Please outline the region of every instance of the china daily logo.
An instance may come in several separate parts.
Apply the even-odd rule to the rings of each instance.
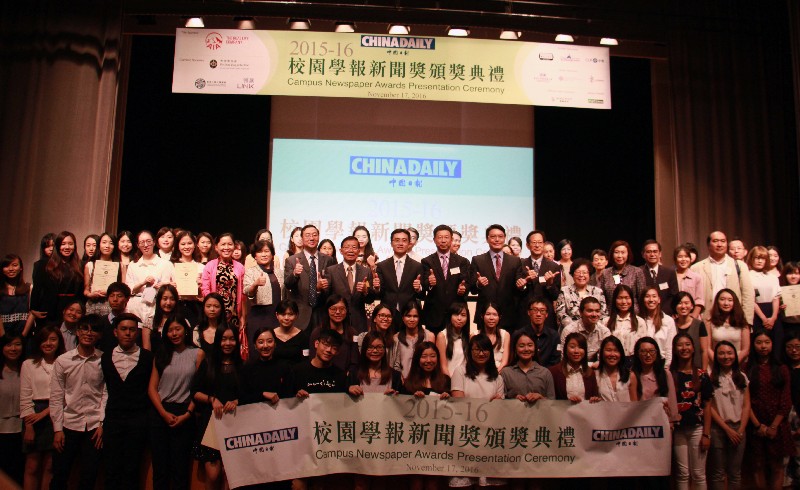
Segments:
[[[660,439],[664,438],[664,428],[661,426],[636,426],[628,428],[604,430],[592,430],[592,441],[613,442],[620,440],[645,439]]]
[[[278,429],[269,431],[228,437],[224,438],[225,449],[232,450],[277,443],[282,442],[296,440],[298,439],[298,427],[292,427],[290,428]]]
[[[435,50],[435,38],[431,37],[426,38],[418,37],[388,36],[380,35],[361,35],[361,46],[366,47],[412,49]]]
[[[399,157],[355,156],[350,156],[349,173],[355,175],[405,176],[418,177],[461,178],[462,170],[462,160],[457,160]]]

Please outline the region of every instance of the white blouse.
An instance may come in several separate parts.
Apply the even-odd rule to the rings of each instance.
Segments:
[[[598,370],[595,373],[597,380],[600,397],[605,401],[618,402],[631,402],[629,388],[630,384],[630,380],[627,382],[622,382],[618,376],[615,388],[612,384],[610,377],[604,371]]]
[[[50,396],[50,385],[53,368],[53,364],[48,364],[43,360],[36,364],[33,359],[28,359],[23,362],[21,366],[20,377],[20,417],[24,418],[35,413],[33,400],[49,400]]]
[[[780,297],[781,291],[778,277],[767,273],[750,270],[751,283],[752,283],[755,293],[755,303],[771,303],[775,297]]]
[[[457,391],[461,391],[469,398],[475,398],[490,399],[498,395],[503,398],[505,390],[502,376],[498,375],[495,379],[490,381],[486,373],[479,373],[474,380],[466,376],[466,366],[461,366],[455,371],[451,381],[451,390]]]
[[[662,324],[660,329],[656,332],[652,321],[649,317],[645,319],[648,327],[648,331],[653,332],[652,336],[657,342],[661,355],[661,357],[665,359],[665,364],[666,368],[669,368],[673,354],[672,351],[672,342],[677,333],[677,330],[673,318],[670,317],[662,313]]]

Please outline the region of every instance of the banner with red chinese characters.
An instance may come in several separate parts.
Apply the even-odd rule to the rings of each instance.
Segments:
[[[178,28],[176,32],[173,84],[173,92],[188,93],[282,95],[450,101],[609,109],[611,105],[609,49],[602,47],[479,39],[346,33]]]
[[[434,396],[422,398],[370,394],[357,398],[342,394],[313,394],[306,400],[286,399],[273,406],[265,403],[239,407],[234,415],[226,415],[210,424],[204,442],[220,449],[230,487],[338,473],[374,475],[425,475],[514,478],[644,476],[666,475],[670,474],[671,438],[669,424],[660,399],[631,403],[573,403],[561,401],[540,401],[532,405],[515,400],[441,399]]]

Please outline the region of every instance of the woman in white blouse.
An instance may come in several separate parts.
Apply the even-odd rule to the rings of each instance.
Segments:
[[[710,312],[710,318],[706,322],[706,327],[711,339],[709,352],[709,362],[713,363],[717,344],[722,341],[729,341],[736,349],[739,363],[744,363],[749,355],[750,347],[750,330],[745,318],[741,304],[733,290],[725,288],[719,291],[716,296]]]
[[[664,314],[661,309],[661,301],[658,287],[654,286],[650,286],[645,289],[640,302],[642,306],[641,312],[647,326],[647,330],[657,342],[663,358],[665,359],[665,365],[670,366],[673,354],[672,349],[672,341],[677,332],[673,318]]]
[[[135,314],[143,321],[148,318],[152,318],[155,308],[155,299],[157,288],[163,284],[172,283],[173,279],[173,266],[171,262],[162,259],[154,253],[155,242],[151,233],[145,230],[140,232],[137,237],[138,258],[128,266],[126,275],[125,282],[131,289],[132,295],[127,306],[127,312]]]
[[[453,397],[464,397],[488,400],[503,399],[505,391],[503,379],[500,375],[492,356],[494,348],[492,342],[485,334],[481,333],[472,337],[469,342],[468,357],[465,365],[456,370],[451,380],[451,393]],[[468,487],[478,484],[482,486],[497,486],[506,484],[506,479],[482,477],[457,477],[450,477],[449,487]]]
[[[440,364],[442,372],[451,377],[459,367],[465,365],[467,356],[467,349],[469,342],[469,332],[470,316],[466,303],[454,302],[449,309],[450,320],[445,329],[439,332],[436,336],[436,346],[440,353]]]
[[[600,347],[599,366],[596,373],[599,395],[604,401],[621,402],[627,402],[631,401],[630,387],[630,371],[625,365],[623,346],[618,338],[612,335],[604,339],[601,343]]]
[[[766,330],[775,346],[783,346],[783,327],[779,316],[780,310],[781,293],[779,281],[779,277],[770,273],[773,268],[770,264],[768,249],[762,246],[756,246],[751,249],[746,258],[751,280],[755,293],[755,302],[753,324],[752,328],[754,332],[762,329]]]
[[[0,471],[4,472],[20,486],[23,482],[23,475],[24,459],[21,451],[22,441],[22,423],[20,415],[20,373],[23,350],[22,337],[19,333],[0,337]]]
[[[610,307],[610,316],[607,325],[606,325],[610,332],[620,340],[623,346],[626,357],[632,358],[634,354],[634,347],[638,339],[650,335],[645,320],[634,314],[633,291],[628,285],[619,284],[613,292]]]
[[[487,336],[492,344],[495,364],[498,371],[502,370],[508,363],[510,352],[510,333],[507,331],[498,327],[501,316],[498,305],[491,302],[486,307],[483,316],[483,325],[479,327],[479,331]]]
[[[64,342],[58,329],[51,325],[46,325],[37,331],[32,343],[33,356],[22,363],[20,374],[19,416],[25,421],[25,428],[22,440],[22,452],[27,454],[25,461],[25,488],[36,489],[50,487],[50,474],[53,452],[53,423],[50,419],[50,378],[53,371],[53,364],[58,356],[64,353]]]

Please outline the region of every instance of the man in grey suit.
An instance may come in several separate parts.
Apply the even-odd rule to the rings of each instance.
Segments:
[[[371,273],[370,268],[356,263],[358,257],[359,247],[358,239],[353,236],[348,236],[343,239],[340,246],[340,250],[344,262],[327,267],[325,276],[330,283],[330,291],[345,298],[349,306],[350,325],[359,333],[367,331],[368,323],[366,314],[365,305],[373,302],[376,296],[370,285]]]
[[[321,311],[324,307],[325,295],[329,288],[329,283],[323,272],[333,263],[332,258],[318,252],[317,247],[319,240],[319,230],[313,225],[305,225],[301,231],[303,243],[303,250],[286,259],[284,272],[285,276],[284,285],[288,293],[288,298],[297,302],[300,311],[295,325],[302,329],[313,328],[319,323]]]

